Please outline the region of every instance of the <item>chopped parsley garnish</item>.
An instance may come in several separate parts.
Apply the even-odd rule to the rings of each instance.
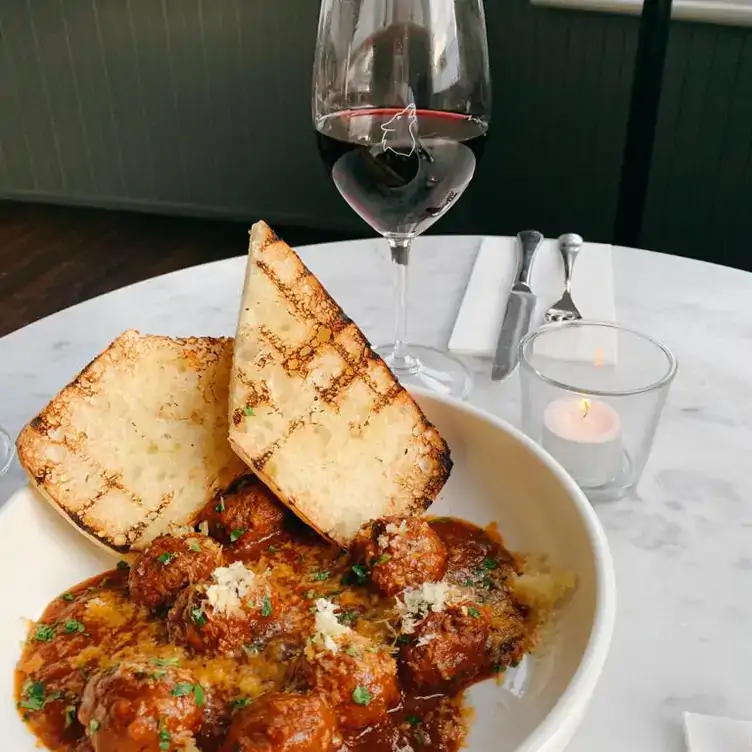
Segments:
[[[151,658],[150,662],[155,665],[164,667],[165,666],[177,666],[179,663],[179,657],[169,657],[163,658]]]
[[[199,627],[203,627],[206,623],[207,620],[202,607],[198,607],[190,609],[190,616],[192,621]]]
[[[179,697],[184,697],[192,694],[197,706],[203,706],[205,699],[205,693],[202,685],[198,683],[194,684],[189,682],[177,682],[174,686],[171,692],[172,696]]]
[[[464,581],[464,585],[467,587],[471,587],[475,586],[476,582],[476,581],[470,578],[469,578]]]
[[[195,540],[192,539],[188,541],[188,546],[190,551],[197,553],[201,551],[201,548],[199,543]]]
[[[205,699],[205,693],[203,688],[200,683],[195,683],[193,686],[193,692],[194,698],[196,705],[200,707],[204,705]]]
[[[346,654],[356,658],[360,657],[360,653],[356,647],[352,646],[348,646],[344,651]]]
[[[413,727],[417,726],[421,723],[421,719],[418,717],[414,715],[408,715],[405,720],[408,724]]]
[[[234,543],[240,538],[247,532],[247,528],[236,528],[231,531],[230,536],[230,541]]]
[[[376,560],[375,564],[377,565],[381,565],[387,563],[391,558],[390,554],[382,553]]]
[[[75,598],[74,594],[70,592],[65,592],[67,593],[62,594],[61,599],[64,601],[68,602],[72,602]]]
[[[215,507],[215,511],[219,513],[223,513],[224,512],[226,508],[224,499],[221,495],[218,503]]]
[[[366,706],[370,704],[372,700],[372,696],[368,689],[361,686],[357,686],[352,693],[352,698],[355,703],[359,705]]]
[[[45,703],[45,688],[42,682],[28,680],[24,686],[22,692],[22,698],[20,702],[20,707],[27,710],[36,711],[43,710]]]
[[[470,607],[468,610],[469,615],[474,618],[478,618],[480,617],[480,613],[478,609]]]
[[[95,719],[92,719],[89,724],[89,732],[93,734],[94,733],[95,733],[99,730],[101,723]]]
[[[158,561],[165,566],[175,557],[175,553],[165,552],[158,557]]]
[[[165,669],[160,669],[153,672],[148,675],[150,679],[157,681],[163,678],[167,673]]]
[[[280,550],[278,546],[272,544],[268,546],[267,550],[271,553],[275,553]]]
[[[498,562],[492,558],[487,557],[483,559],[481,565],[481,569],[488,571],[489,570],[493,570],[498,568]]]
[[[368,577],[368,572],[367,568],[362,565],[357,564],[352,566],[352,571],[356,576],[358,584],[363,584],[367,581]]]
[[[254,411],[251,407],[247,406],[243,409],[244,414],[247,416],[255,416],[255,412]]]
[[[186,682],[179,682],[174,685],[171,692],[172,696],[177,697],[182,697],[192,693],[194,688],[192,683]]]
[[[311,574],[310,579],[316,581],[322,581],[327,579],[330,575],[330,571],[318,571],[320,572],[315,572]]]
[[[244,697],[239,697],[234,699],[230,703],[231,707],[233,711],[241,709],[247,707],[251,702],[250,698]]]
[[[263,617],[267,617],[271,616],[272,612],[272,606],[271,601],[268,595],[265,595],[263,599],[262,614]]]
[[[41,642],[49,642],[55,637],[55,627],[51,625],[41,624],[36,627],[34,638],[35,640]]]
[[[130,568],[129,563],[123,560],[119,560],[117,564],[117,569],[120,570],[127,570]]]
[[[70,705],[65,708],[65,727],[68,728],[76,719],[77,713],[77,709],[74,705]]]
[[[64,629],[65,633],[69,634],[78,633],[82,633],[85,631],[85,627],[83,623],[74,619],[70,619],[65,621],[64,625]]]
[[[410,643],[410,639],[411,639],[409,635],[400,635],[396,640],[396,644],[401,645],[405,645]]]
[[[352,625],[360,614],[356,611],[345,611],[337,614],[337,618],[340,624],[348,626]]]
[[[159,737],[159,749],[165,751],[170,749],[171,735],[169,731],[162,725],[159,730],[158,739]]]

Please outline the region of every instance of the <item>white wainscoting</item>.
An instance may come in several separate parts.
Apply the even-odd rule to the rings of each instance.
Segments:
[[[729,25],[752,26],[752,0],[738,0],[731,2],[720,0],[674,0],[672,8],[672,19]],[[535,5],[625,14],[639,14],[642,7],[642,0],[530,0]]]

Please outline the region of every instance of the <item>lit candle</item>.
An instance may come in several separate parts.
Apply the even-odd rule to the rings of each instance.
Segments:
[[[622,429],[619,414],[610,406],[603,402],[586,398],[567,398],[552,401],[544,411],[542,446],[553,455],[581,486],[592,487],[600,486],[612,481],[620,469],[622,453]]]

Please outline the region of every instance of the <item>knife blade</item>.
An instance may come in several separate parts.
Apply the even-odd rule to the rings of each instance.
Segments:
[[[533,260],[543,241],[543,235],[535,230],[527,230],[519,233],[516,238],[517,256],[517,275],[508,299],[492,367],[492,381],[499,381],[508,376],[514,369],[517,363],[519,343],[528,331],[536,303],[536,297],[530,287],[530,283]]]

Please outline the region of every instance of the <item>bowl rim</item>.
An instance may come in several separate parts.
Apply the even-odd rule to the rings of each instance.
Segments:
[[[558,737],[573,734],[579,723],[582,712],[586,709],[605,664],[615,625],[616,609],[616,581],[614,565],[607,537],[595,510],[583,492],[568,473],[552,456],[515,426],[485,410],[454,398],[411,387],[410,392],[421,402],[425,400],[440,403],[484,421],[505,432],[534,454],[554,475],[568,493],[581,517],[594,555],[596,579],[596,600],[594,617],[589,638],[580,663],[566,687],[549,712],[514,752],[541,752]]]

